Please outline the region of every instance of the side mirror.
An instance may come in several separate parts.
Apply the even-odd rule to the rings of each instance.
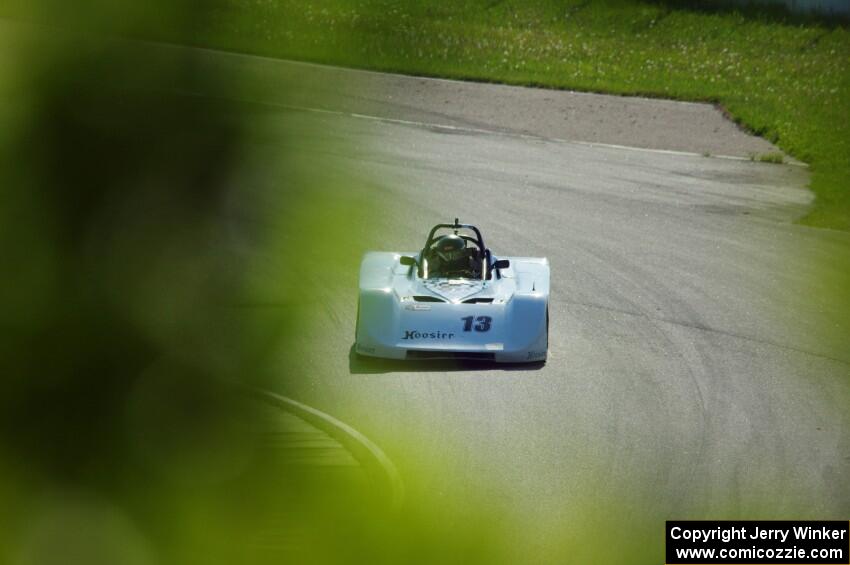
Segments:
[[[417,262],[415,258],[410,256],[402,256],[401,255],[400,260],[401,265],[408,266],[416,266]]]
[[[498,260],[493,263],[492,268],[492,269],[497,270],[502,269],[506,269],[510,267],[510,261],[506,259],[501,259],[503,260]]]

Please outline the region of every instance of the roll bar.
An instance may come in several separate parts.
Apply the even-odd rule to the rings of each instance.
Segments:
[[[434,226],[429,233],[426,243],[423,249],[423,255],[431,246],[436,240],[435,235],[438,230],[443,229],[448,229],[453,230],[457,235],[457,231],[461,229],[467,229],[475,233],[476,237],[475,242],[483,254],[486,250],[482,235],[478,228],[470,224],[460,224],[456,217],[453,224],[439,224]]]
[[[453,230],[456,236],[459,229],[466,229],[472,231],[476,237],[460,236],[475,243],[479,248],[484,259],[484,265],[482,271],[482,278],[486,279],[491,268],[490,261],[491,259],[489,251],[484,244],[483,238],[480,231],[476,226],[469,224],[460,224],[456,217],[453,224],[436,224],[430,231],[424,247],[420,253],[421,263],[426,263],[424,259],[428,250],[436,240],[435,234],[438,230],[443,229]],[[426,267],[420,264],[417,271],[420,277],[427,276]]]

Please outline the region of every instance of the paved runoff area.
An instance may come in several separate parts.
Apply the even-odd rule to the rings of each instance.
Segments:
[[[542,89],[407,76],[355,70],[230,53],[198,50],[203,65],[210,71],[240,78],[229,85],[230,94],[240,99],[399,121],[417,123],[423,126],[444,126],[475,131],[509,133],[580,142],[743,158],[780,151],[765,139],[749,135],[724,116],[721,110],[709,104]],[[170,57],[183,48],[158,45],[140,45],[147,56]]]

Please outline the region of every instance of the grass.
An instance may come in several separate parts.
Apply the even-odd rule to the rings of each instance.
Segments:
[[[754,161],[766,163],[781,164],[784,162],[784,155],[780,152],[770,152],[766,153],[753,153],[749,154],[750,161]]]
[[[693,9],[685,2],[553,0],[471,0],[452,2],[400,0],[310,0],[295,2],[271,0],[221,0],[211,18],[211,28],[195,36],[193,41],[218,48],[355,67],[423,75],[558,88],[714,102],[720,104],[738,123],[771,141],[791,155],[811,165],[813,190],[817,196],[815,208],[803,222],[815,225],[850,230],[850,30],[843,24],[773,12]],[[757,159],[775,163],[780,155],[768,154]]]

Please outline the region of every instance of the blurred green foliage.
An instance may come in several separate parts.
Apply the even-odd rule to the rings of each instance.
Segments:
[[[250,151],[257,138],[255,108],[211,95],[223,89],[222,77],[184,52],[153,58],[140,46],[115,39],[163,28],[199,30],[208,14],[193,2],[98,2],[72,6],[58,1],[19,4],[19,14],[59,27],[30,28],[3,21],[0,84],[0,249],[6,267],[0,280],[0,470],[0,561],[25,564],[226,563],[280,561],[257,540],[264,531],[274,542],[297,530],[295,548],[324,545],[315,562],[357,560],[346,540],[381,526],[388,509],[360,490],[278,464],[261,442],[263,426],[258,405],[231,383],[269,384],[268,352],[283,348],[300,315],[298,308],[256,309],[253,304],[286,296],[296,305],[298,289],[274,273],[284,265],[313,269],[303,255],[309,243],[297,231],[300,216],[323,192],[286,151],[287,128],[273,133],[280,150],[261,159]],[[261,270],[277,284],[273,295],[256,283]],[[260,197],[268,186],[275,186],[274,208],[264,207]],[[323,215],[311,227],[320,229],[341,219]],[[339,530],[338,541],[328,544],[330,525]],[[235,242],[247,242],[254,252],[242,253]],[[274,250],[275,262],[263,254]]]
[[[352,479],[352,473],[292,464],[270,440],[265,406],[242,390],[242,385],[278,389],[288,381],[309,381],[310,362],[274,363],[281,356],[299,357],[292,337],[310,323],[320,281],[337,281],[327,292],[353,287],[366,216],[377,213],[376,203],[349,174],[344,147],[328,133],[327,124],[243,100],[261,96],[260,85],[249,85],[250,96],[239,96],[242,86],[191,50],[163,49],[119,38],[153,36],[166,29],[186,36],[203,33],[210,11],[191,2],[98,2],[72,6],[48,0],[15,5],[19,22],[0,21],[0,250],[6,265],[0,284],[0,532],[0,561],[24,565],[240,563],[497,562],[503,546],[492,539],[497,529],[445,521],[436,508],[391,509],[380,486]],[[276,96],[298,85],[275,82]]]
[[[323,300],[317,282],[336,281],[325,293],[353,288],[361,243],[371,238],[364,219],[379,212],[374,197],[351,176],[338,141],[301,121],[299,129],[262,106],[232,101],[241,86],[184,50],[154,57],[143,45],[119,41],[119,37],[151,38],[302,59],[441,76],[722,101],[737,117],[800,157],[813,160],[822,223],[843,226],[847,162],[847,31],[841,27],[754,20],[735,13],[703,14],[640,3],[268,2],[240,0],[70,3],[16,0],[2,6],[3,13],[47,25],[35,32],[4,21],[0,33],[0,253],[6,265],[0,284],[0,561],[25,564],[265,563],[286,561],[326,563],[448,563],[541,561],[654,562],[660,553],[660,517],[640,514],[641,498],[653,493],[617,492],[593,480],[597,469],[571,479],[589,490],[567,522],[514,526],[497,500],[415,500],[398,516],[369,490],[286,467],[261,444],[263,422],[256,404],[228,382],[272,387],[287,379],[309,379],[310,359],[292,360],[286,374],[272,373],[272,357],[294,350],[292,336],[310,320],[306,310]],[[504,531],[528,533],[528,541],[505,536]],[[623,534],[613,542],[605,533],[615,528]]]

